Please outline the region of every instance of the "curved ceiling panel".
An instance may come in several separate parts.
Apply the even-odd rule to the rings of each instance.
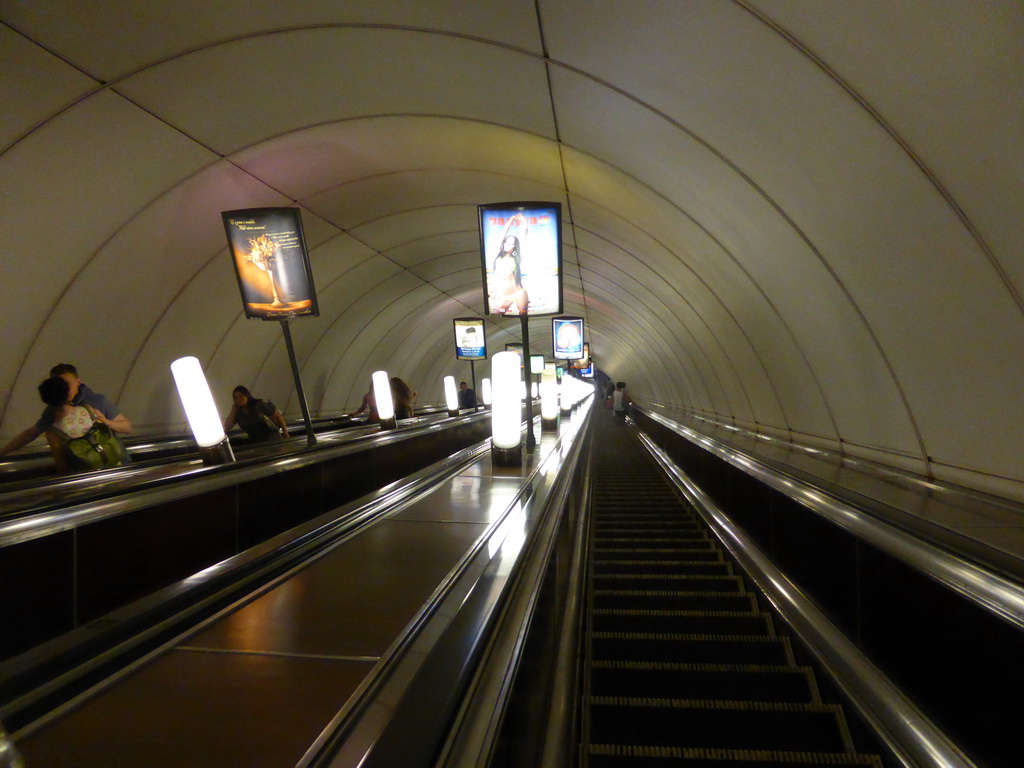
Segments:
[[[646,400],[672,403],[709,418],[906,467],[1024,499],[1023,438],[1016,427],[1024,341],[1024,196],[1018,174],[1024,163],[1024,12],[1018,2],[963,3],[938,9],[923,0],[870,0],[814,6],[792,0],[670,3],[552,0],[265,4],[181,0],[149,6],[120,0],[94,5],[57,0],[51,3],[9,2],[0,7],[0,72],[6,108],[0,119],[0,223],[11,279],[3,281],[0,435],[9,438],[36,418],[35,385],[52,363],[71,359],[94,387],[111,395],[142,429],[165,430],[183,420],[166,368],[180,354],[198,354],[223,405],[232,386],[243,382],[296,416],[299,410],[280,328],[243,319],[219,213],[234,208],[297,204],[302,210],[322,316],[291,324],[308,403],[315,412],[337,412],[357,407],[371,371],[382,367],[409,380],[425,402],[441,400],[441,375],[469,378],[470,366],[452,359],[451,318],[483,312],[476,205],[503,200],[554,200],[563,203],[565,312],[586,317],[598,366]],[[490,352],[522,339],[517,318],[487,321]],[[529,325],[534,352],[551,348],[550,322]]]

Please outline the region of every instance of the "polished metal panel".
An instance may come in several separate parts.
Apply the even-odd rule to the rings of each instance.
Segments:
[[[466,551],[483,533],[486,526],[472,523],[433,523],[386,519],[337,547],[333,552],[185,643],[188,647],[291,654],[317,654],[376,658],[383,654]],[[430,503],[430,496],[418,503]]]
[[[193,768],[222,768],[229,766],[277,768],[294,765],[321,728],[371,670],[373,661],[290,654],[219,653],[179,650],[167,654],[38,733],[17,741],[28,766],[103,766],[107,768],[168,768],[186,766]]]

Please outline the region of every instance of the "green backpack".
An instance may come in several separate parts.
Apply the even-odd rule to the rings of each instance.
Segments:
[[[127,450],[116,434],[105,424],[96,421],[86,434],[80,437],[72,438],[56,427],[50,427],[50,431],[60,439],[69,468],[75,471],[95,470],[119,466],[129,462]]]

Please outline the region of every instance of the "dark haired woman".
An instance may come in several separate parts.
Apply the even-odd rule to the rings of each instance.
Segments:
[[[245,386],[240,385],[235,387],[232,394],[233,406],[224,423],[226,433],[236,422],[253,442],[264,441],[289,437],[288,429],[281,413],[271,401],[254,398]]]
[[[44,430],[47,442],[59,473],[103,468],[122,464],[128,456],[122,445],[108,446],[113,450],[108,450],[105,457],[89,449],[90,458],[77,457],[69,446],[69,441],[85,436],[97,422],[110,426],[112,421],[101,412],[87,405],[72,405],[71,385],[64,376],[52,376],[38,385],[38,391],[43,402],[50,407],[54,421]]]
[[[522,284],[521,257],[521,246],[519,238],[508,233],[513,224],[522,225],[525,220],[522,214],[517,214],[509,219],[501,239],[502,244],[498,254],[494,260],[490,285],[491,289],[490,306],[491,312],[502,315],[513,314],[524,315],[527,311],[529,301],[527,293]],[[528,227],[523,230],[524,240],[528,232]]]
[[[390,382],[395,414],[395,419],[403,419],[412,418],[414,414],[414,401],[418,393],[411,390],[408,384],[398,377],[391,377]]]

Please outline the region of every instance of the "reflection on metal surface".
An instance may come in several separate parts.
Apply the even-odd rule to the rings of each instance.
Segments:
[[[516,501],[506,518],[489,538],[487,542],[488,556],[492,559],[501,551],[507,567],[518,554],[525,540],[525,527],[526,517],[521,501]]]

